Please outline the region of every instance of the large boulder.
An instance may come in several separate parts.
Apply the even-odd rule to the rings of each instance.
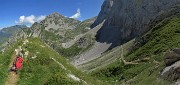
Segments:
[[[180,61],[179,61],[177,62],[176,62],[170,66],[165,67],[162,72],[161,75],[162,78],[166,80],[175,81],[180,77]]]
[[[163,70],[161,74],[161,77],[166,80],[175,81],[180,77],[180,49],[174,49],[171,51],[166,53],[165,56],[165,62],[166,66]]]
[[[165,62],[166,66],[169,66],[176,62],[180,60],[180,49],[173,49],[173,50],[165,54]]]
[[[176,66],[167,67],[165,68],[161,75],[162,78],[166,80],[175,81],[180,77],[180,65]]]

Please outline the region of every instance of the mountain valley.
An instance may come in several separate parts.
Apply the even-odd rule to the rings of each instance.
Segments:
[[[12,61],[11,58],[13,58],[15,54],[14,49],[20,48],[24,49],[29,53],[28,57],[24,59],[23,68],[17,73],[18,77],[15,85],[180,85],[180,72],[179,68],[180,56],[180,0],[105,0],[101,8],[99,15],[83,21],[81,21],[71,18],[66,17],[63,15],[56,12],[46,16],[46,18],[39,22],[35,22],[30,28],[23,25],[18,25],[14,27],[5,28],[0,31],[1,44],[0,45],[1,50],[0,55],[0,85],[8,85],[7,82],[10,78],[8,75],[9,65]]]

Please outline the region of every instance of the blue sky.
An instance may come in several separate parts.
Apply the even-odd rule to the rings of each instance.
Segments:
[[[42,19],[43,17],[44,16],[57,12],[63,15],[68,17],[72,17],[74,14],[75,16],[78,20],[84,20],[98,15],[99,12],[102,4],[104,0],[1,0],[0,7],[0,28],[1,28],[18,24],[27,24],[29,25],[35,21],[38,21]],[[76,12],[79,10],[79,13]],[[81,17],[79,17],[79,14],[80,14]],[[21,16],[21,20],[20,18]]]

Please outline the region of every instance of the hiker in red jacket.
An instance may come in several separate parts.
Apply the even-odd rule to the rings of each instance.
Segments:
[[[14,62],[12,68],[11,66],[10,73],[12,71],[16,72],[17,75],[17,71],[21,69],[23,65],[23,58],[21,56],[17,56]]]
[[[16,58],[15,66],[17,70],[20,70],[22,68],[23,62],[23,58],[19,56]]]

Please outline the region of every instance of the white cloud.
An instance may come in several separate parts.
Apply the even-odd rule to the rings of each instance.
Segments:
[[[30,25],[26,25],[28,27],[32,27]]]
[[[15,21],[16,24],[32,24],[36,22],[40,22],[41,20],[45,19],[46,16],[40,15],[42,16],[37,16],[31,15],[29,16],[21,16],[19,17],[19,21]]]
[[[70,18],[77,19],[81,17],[81,14],[80,9],[77,9],[77,13],[70,17]]]
[[[42,15],[38,17],[37,16],[37,20],[38,22],[43,20],[47,17]]]

